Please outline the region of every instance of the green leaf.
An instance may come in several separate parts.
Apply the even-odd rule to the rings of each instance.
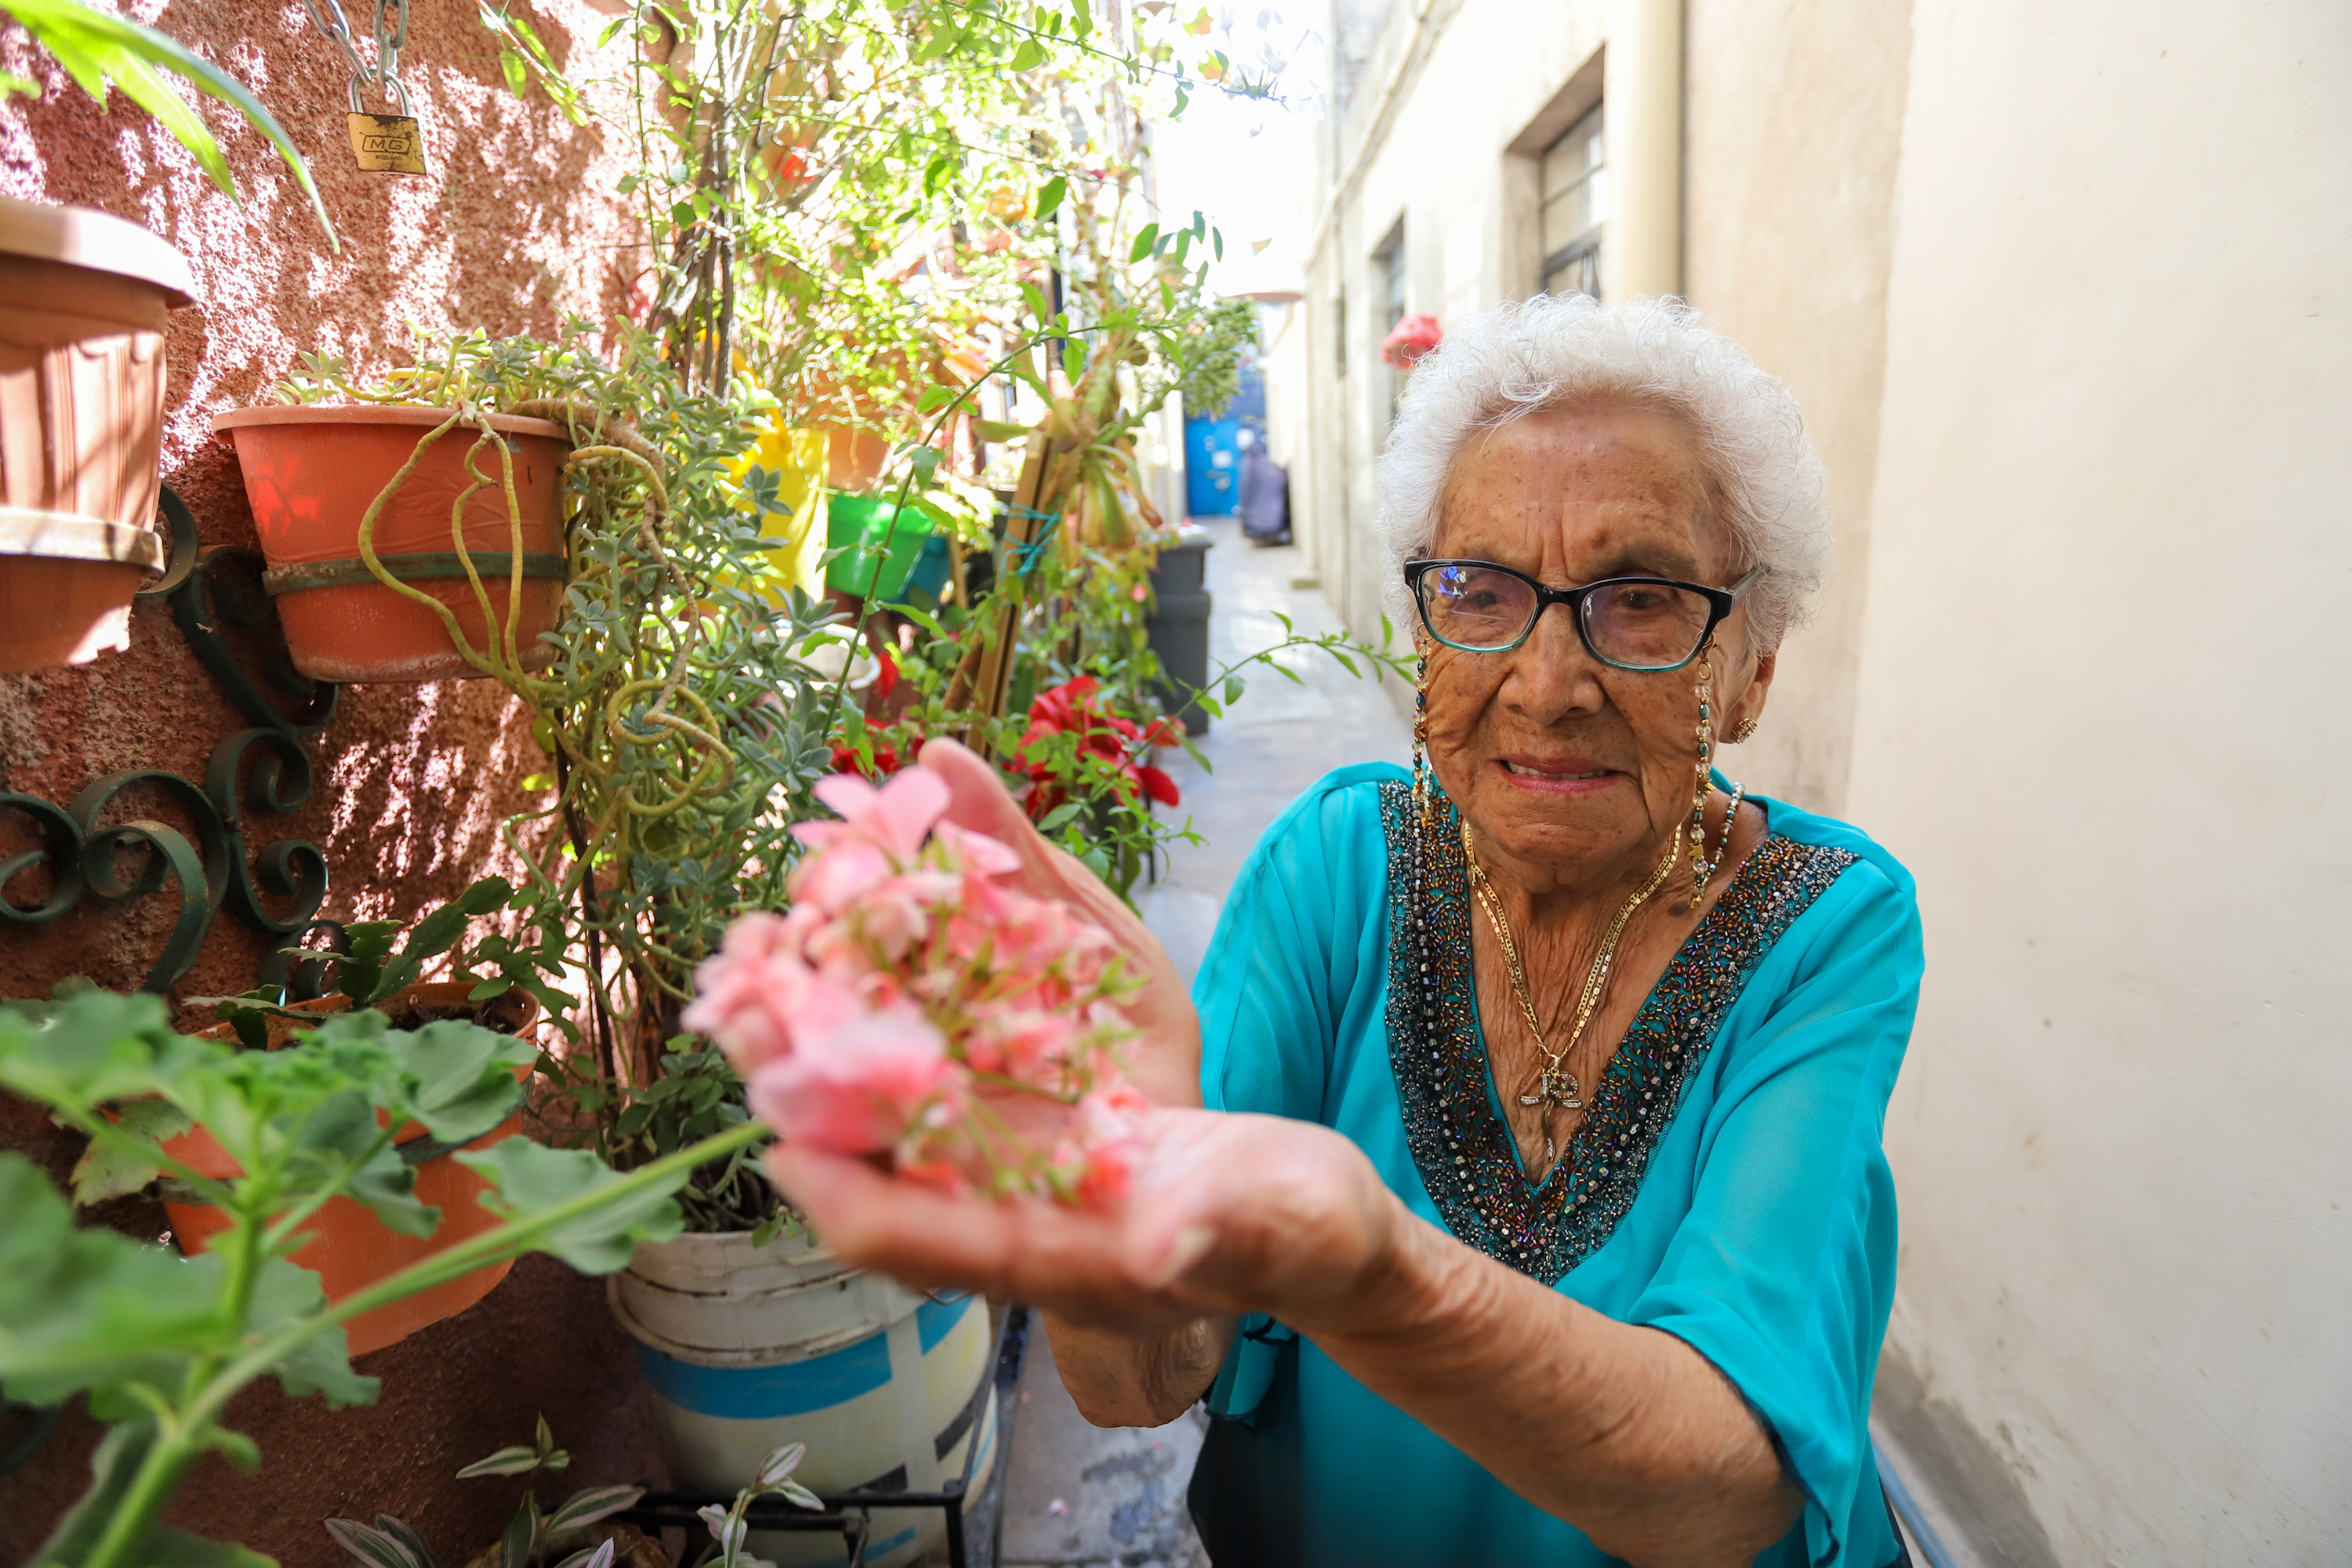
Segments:
[[[1034,433],[1029,426],[1014,423],[982,419],[974,421],[974,427],[982,440],[992,443],[1009,443],[1024,440]]]
[[[1035,38],[1024,38],[1016,47],[1009,62],[1009,71],[1016,75],[1033,70],[1044,63],[1046,57],[1044,46]],[[1043,216],[1051,208],[1041,205],[1039,216]]]
[[[153,1445],[157,1433],[152,1420],[117,1423],[103,1436],[90,1460],[92,1479],[89,1489],[59,1521],[31,1561],[41,1568],[55,1564],[80,1564],[117,1511],[134,1478]],[[12,1212],[0,1200],[0,1214]]]
[[[933,385],[925,389],[918,397],[917,409],[919,415],[928,416],[943,405],[956,401],[961,394],[959,389],[942,385]]]
[[[521,1505],[503,1533],[500,1543],[500,1555],[503,1568],[530,1568],[530,1560],[541,1539],[540,1515],[535,1495],[526,1493]]]
[[[1147,224],[1138,235],[1130,248],[1129,263],[1140,263],[1152,254],[1159,234],[1159,226],[1156,223]]]
[[[1021,284],[1022,291],[1034,319],[1042,324],[1053,316],[1049,296],[1035,283],[1024,280]],[[1058,205],[1066,181],[1058,175],[1045,187],[1040,195],[1041,216],[1052,208],[1047,203],[1049,197],[1052,205]]]
[[[221,1323],[217,1298],[223,1273],[219,1258],[207,1254],[187,1259],[107,1229],[77,1229],[64,1197],[23,1155],[0,1152],[0,1380],[14,1399],[36,1405],[57,1404],[77,1392],[120,1389],[132,1383],[176,1388],[189,1358],[233,1347],[238,1331]]]
[[[351,1369],[346,1332],[340,1324],[316,1332],[295,1347],[275,1368],[278,1380],[289,1397],[301,1398],[314,1393],[323,1394],[333,1409],[374,1403],[381,1384],[379,1379],[356,1373]],[[250,1335],[257,1335],[322,1312],[328,1304],[318,1275],[279,1258],[265,1261],[257,1275],[250,1317]]]
[[[1072,800],[1054,808],[1038,825],[1038,832],[1049,836],[1056,833],[1079,815],[1085,809],[1085,803]]]
[[[459,1153],[452,1157],[489,1178],[497,1193],[481,1199],[485,1206],[510,1220],[530,1221],[557,1208],[594,1195],[624,1180],[587,1150],[551,1150],[519,1136],[506,1139],[484,1151]],[[684,1231],[684,1222],[671,1194],[687,1184],[691,1173],[680,1171],[656,1187],[600,1209],[556,1223],[532,1242],[534,1249],[549,1252],[584,1274],[606,1275],[625,1267],[643,1242],[670,1240]]]
[[[517,1445],[504,1447],[481,1459],[467,1465],[456,1473],[457,1479],[471,1479],[490,1476],[528,1474],[539,1468],[541,1458],[537,1450],[529,1446]]]
[[[284,129],[243,83],[165,35],[77,0],[10,0],[6,10],[50,51],[91,97],[104,103],[106,79],[111,78],[179,140],[225,193],[236,196],[226,160],[194,110],[157,75],[159,69],[177,74],[198,89],[235,107],[274,147],[310,201],[314,216],[336,251],[341,245],[301,155]]]
[[[163,1173],[161,1151],[150,1157],[110,1141],[97,1140],[85,1150],[71,1173],[75,1204],[86,1206],[141,1190]],[[153,1145],[184,1132],[193,1123],[181,1108],[158,1099],[127,1101],[118,1110],[116,1125],[119,1131]]]
[[[389,1515],[379,1514],[375,1528],[406,1546],[426,1568],[439,1568],[436,1555],[419,1534],[402,1520]]]
[[[507,88],[511,95],[519,99],[527,99],[530,78],[526,63],[520,53],[511,48],[499,51],[499,60]]]
[[[383,1037],[401,1075],[377,1102],[398,1117],[421,1122],[436,1141],[459,1144],[479,1137],[510,1117],[521,1103],[522,1089],[514,1070],[534,1062],[537,1052],[529,1043],[464,1020],[441,1020],[415,1031],[393,1031]]]
[[[554,1568],[610,1568],[614,1559],[617,1538],[610,1538],[592,1548],[579,1551],[562,1560]]]
[[[365,1568],[428,1568],[406,1543],[380,1530],[356,1521],[337,1518],[325,1521],[325,1528],[337,1543]]]
[[[583,1489],[566,1500],[547,1517],[543,1531],[551,1537],[588,1526],[634,1505],[644,1495],[646,1489],[622,1484]]]
[[[1086,351],[1084,342],[1076,336],[1065,339],[1061,357],[1066,376],[1075,384],[1083,375],[1086,368]]]

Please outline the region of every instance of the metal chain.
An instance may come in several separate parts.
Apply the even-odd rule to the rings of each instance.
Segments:
[[[320,0],[303,0],[313,24],[339,47],[352,67],[359,83],[373,83],[374,71],[362,58],[353,43],[347,18],[338,0],[323,0],[325,14],[320,13]]]
[[[373,32],[377,62],[372,67],[361,57],[340,0],[303,0],[307,11],[317,27],[338,47],[353,70],[350,94],[356,111],[362,87],[379,86],[391,95],[404,115],[408,110],[407,94],[398,74],[400,56],[407,42],[411,7],[410,0],[375,0]]]
[[[379,65],[379,81],[393,82],[397,81],[399,56],[406,45],[411,5],[408,0],[375,0],[374,32]],[[397,8],[397,28],[395,32],[386,34],[387,10]]]

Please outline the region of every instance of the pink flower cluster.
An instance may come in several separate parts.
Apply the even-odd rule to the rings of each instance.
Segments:
[[[1125,1194],[1139,1152],[1136,1123],[1148,1103],[1121,1076],[1112,1052],[1133,1031],[1117,1002],[1129,989],[1110,936],[1058,902],[1031,897],[1006,884],[1020,861],[1006,845],[944,820],[950,791],[937,773],[915,764],[878,787],[849,773],[823,779],[814,791],[843,820],[798,824],[793,831],[810,849],[789,879],[790,912],[743,915],[698,973],[698,997],[683,1014],[684,1026],[715,1039],[746,1079],[752,1110],[786,1139],[847,1154],[887,1157],[901,1175],[961,1192],[976,1175],[992,1193],[1031,1192],[1075,1201],[1105,1202]]]

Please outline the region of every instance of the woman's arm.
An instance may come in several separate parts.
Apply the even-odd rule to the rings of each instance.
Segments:
[[[1102,1424],[1152,1425],[1171,1418],[1207,1385],[1232,1332],[1226,1315],[1264,1310],[1306,1334],[1365,1384],[1444,1436],[1532,1502],[1576,1524],[1609,1552],[1646,1566],[1742,1563],[1785,1532],[1800,1504],[1755,1416],[1704,1358],[1668,1334],[1613,1322],[1461,1246],[1409,1213],[1355,1145],[1328,1128],[1278,1118],[1167,1109],[1154,1114],[1135,1195],[1117,1212],[956,1197],[891,1179],[862,1163],[789,1146],[773,1152],[771,1169],[836,1253],[917,1285],[956,1285],[1034,1304],[1051,1313],[1056,1357],[1083,1410]]]
[[[1044,1317],[1057,1372],[1083,1416],[1097,1426],[1160,1426],[1176,1418],[1206,1394],[1234,1339],[1238,1319],[1230,1313],[1202,1314],[1171,1328],[1138,1335],[1114,1327],[1091,1327],[1045,1313]]]
[[[1323,1321],[1289,1321],[1367,1387],[1421,1421],[1532,1503],[1575,1524],[1605,1552],[1640,1565],[1744,1564],[1789,1531],[1802,1504],[1757,1418],[1730,1383],[1696,1352],[1667,1332],[1616,1322],[1476,1252],[1398,1206],[1388,1246],[1368,1268],[1358,1299]]]

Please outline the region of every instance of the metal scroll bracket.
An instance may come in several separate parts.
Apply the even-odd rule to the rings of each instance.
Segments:
[[[193,517],[168,485],[161,490],[161,510],[173,536],[171,562],[163,579],[138,596],[166,601],[184,639],[229,701],[253,726],[223,738],[213,750],[202,784],[162,769],[129,769],[90,782],[65,806],[28,794],[0,793],[0,808],[29,820],[41,847],[0,861],[0,922],[31,926],[56,921],[89,898],[114,905],[172,889],[178,907],[170,939],[140,988],[165,993],[186,975],[224,905],[265,934],[294,939],[310,928],[329,889],[327,860],[319,847],[299,839],[275,839],[248,855],[246,815],[292,813],[307,801],[314,776],[305,742],[332,719],[340,689],[304,678],[294,668],[262,577],[260,552],[245,547],[198,548]],[[158,792],[186,817],[186,829],[144,816],[123,819],[110,811],[116,796],[136,786],[151,800]],[[19,904],[8,895],[11,882],[38,868],[47,871],[48,891],[37,903]],[[265,695],[264,687],[280,695],[287,711]],[[274,914],[264,900],[291,903]]]

